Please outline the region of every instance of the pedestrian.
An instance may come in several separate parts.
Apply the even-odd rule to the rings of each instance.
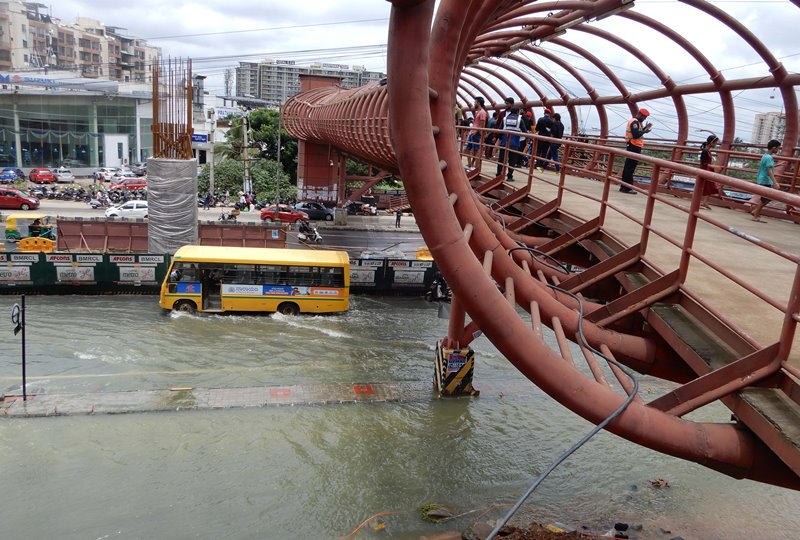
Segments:
[[[400,228],[401,219],[402,215],[402,211],[401,209],[397,209],[395,213],[396,218],[395,222],[395,226],[396,228]]]
[[[543,137],[549,137],[552,135],[553,121],[551,117],[552,113],[551,109],[545,109],[544,114],[537,122],[535,128],[536,133]],[[537,148],[536,157],[537,155],[536,165],[536,170],[543,173],[543,169],[547,167],[546,159],[549,151],[550,143],[540,139],[536,139]]]
[[[205,194],[204,201],[203,200],[204,210],[208,210],[210,206],[211,202],[211,195],[210,191],[207,190]]]
[[[499,134],[496,140],[499,142],[499,152],[496,176],[500,176],[503,172],[505,155],[505,149],[504,144],[506,139],[503,134]],[[505,101],[506,108],[500,111],[496,123],[496,129],[503,129],[505,120],[505,116],[509,113],[510,109],[514,104],[514,99],[510,97],[506,97],[504,101]]]
[[[644,120],[650,116],[649,111],[644,108],[640,108],[636,115],[628,120],[626,128],[625,139],[627,144],[626,150],[634,153],[641,154],[644,145],[643,138],[645,134],[651,131],[652,127],[652,123],[643,124]],[[619,189],[620,192],[631,194],[637,194],[637,192],[630,187],[634,183],[633,179],[638,160],[631,158],[626,158],[623,169],[622,176],[622,184]]]
[[[505,149],[508,148],[508,165],[506,177],[508,181],[513,181],[513,168],[518,167],[522,159],[520,152],[521,134],[527,132],[527,128],[517,107],[512,107],[509,112],[504,118],[503,127],[504,132],[501,136],[500,143],[501,148],[499,158],[501,167],[505,156]]]
[[[560,142],[552,142],[549,146],[547,157],[554,165],[555,172],[559,173],[561,169],[559,159],[559,151],[561,144]],[[561,117],[559,113],[555,113],[553,116],[553,121],[552,125],[551,136],[556,139],[563,139],[564,126],[561,121]]]
[[[781,146],[780,141],[773,139],[768,142],[767,147],[767,152],[761,157],[757,179],[757,184],[775,189],[779,188],[774,175],[774,169],[775,165],[773,155],[777,153]],[[763,208],[771,199],[761,196],[752,212],[753,216],[752,220],[761,223],[767,222],[759,217]]]
[[[711,150],[718,144],[719,140],[717,136],[713,134],[708,136],[707,140],[701,144],[700,165],[701,169],[709,171],[716,171],[719,167],[714,164],[714,157]],[[713,194],[718,192],[719,188],[715,182],[706,179],[703,185],[701,203],[701,207],[711,210],[711,207],[708,203],[708,197]]]
[[[492,159],[493,155],[495,142],[497,137],[496,133],[488,132],[485,138],[485,149],[484,154],[487,160]],[[497,124],[498,115],[497,111],[494,111],[491,117],[488,118],[487,125],[487,129],[497,129],[498,123]]]
[[[474,105],[476,109],[474,115],[473,128],[470,132],[468,138],[468,143],[466,149],[469,156],[467,162],[468,168],[474,168],[477,164],[477,156],[479,152],[483,135],[482,129],[485,128],[488,120],[488,114],[484,106],[484,98],[476,96]]]

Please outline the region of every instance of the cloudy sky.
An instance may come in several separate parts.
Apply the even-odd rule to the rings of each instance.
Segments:
[[[364,66],[373,71],[386,71],[385,51],[380,46],[386,44],[390,3],[385,0],[264,0],[257,2],[238,0],[137,0],[133,2],[110,2],[106,0],[61,0],[52,6],[52,15],[69,23],[79,16],[95,18],[108,25],[127,28],[129,34],[146,39],[162,49],[164,56],[193,58],[193,72],[208,76],[206,89],[215,94],[224,94],[223,72],[242,61],[256,61],[265,57],[296,59],[300,63],[318,61]],[[717,21],[675,0],[637,0],[634,10],[652,17],[678,30],[704,52],[728,79],[768,75],[766,68],[752,49]],[[734,15],[765,43],[790,71],[800,72],[800,41],[797,37],[800,19],[800,9],[789,0],[717,0],[714,5]],[[678,83],[708,81],[708,75],[681,50],[668,41],[641,30],[641,26],[613,17],[594,24],[633,42],[658,63]],[[632,90],[639,91],[661,85],[639,61],[612,45],[582,33],[571,31],[564,37],[590,49],[610,65]],[[749,134],[753,113],[781,109],[781,99],[771,98],[773,90],[766,89],[743,92],[735,97],[742,114],[737,123],[737,134]],[[617,94],[596,69],[556,45],[541,45],[572,61],[601,93]],[[695,127],[718,129],[719,104],[695,99],[689,111],[698,118]],[[533,54],[532,59],[552,72],[577,95],[585,95],[579,85],[562,70]],[[674,129],[662,118],[659,136],[674,137]],[[597,123],[588,110],[580,128],[590,131]],[[666,116],[672,108],[670,104],[653,103],[647,105]],[[624,122],[625,110],[610,120]]]
[[[138,0],[127,2],[100,0],[61,0],[52,7],[52,14],[66,22],[74,21],[77,16],[94,18],[107,25],[127,28],[129,34],[146,39],[154,45],[161,47],[164,56],[193,58],[193,71],[210,77],[210,91],[221,94],[225,91],[221,74],[226,67],[235,67],[239,61],[256,61],[267,56],[281,58],[292,52],[369,46],[386,44],[390,4],[384,0],[263,0],[259,2],[240,0]],[[371,70],[386,71],[385,52],[367,54],[341,51],[337,53],[318,53],[319,61],[363,65]]]

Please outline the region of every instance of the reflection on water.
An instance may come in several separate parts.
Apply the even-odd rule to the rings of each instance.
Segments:
[[[430,400],[415,403],[359,404],[0,421],[1,484],[12,495],[4,501],[3,538],[339,538],[372,514],[389,511],[384,538],[410,538],[466,526],[476,513],[445,526],[423,523],[413,509],[432,500],[450,505],[459,513],[513,502],[538,472],[591,427],[524,380],[484,338],[476,342],[476,380],[491,383],[478,399]],[[28,356],[29,392],[94,392],[187,386],[206,387],[432,380],[433,343],[446,332],[446,321],[437,319],[435,308],[418,299],[354,298],[350,313],[321,317],[164,315],[153,297],[34,297],[28,299]],[[603,432],[555,471],[531,499],[520,517],[590,525],[596,530],[620,520],[644,525],[639,538],[793,538],[799,525],[797,493],[745,481],[735,481],[696,465],[665,457]],[[19,392],[19,342],[9,331],[0,343],[0,391]],[[726,410],[704,409],[703,417],[725,421]],[[643,379],[644,392],[663,392],[661,382]],[[672,487],[654,490],[649,480],[666,478]],[[356,539],[376,535],[364,529]],[[486,515],[500,518],[502,508]]]

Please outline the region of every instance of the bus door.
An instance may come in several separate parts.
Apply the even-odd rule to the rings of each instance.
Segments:
[[[222,310],[221,297],[221,288],[223,271],[221,267],[213,266],[204,266],[202,269],[202,311],[213,310]]]

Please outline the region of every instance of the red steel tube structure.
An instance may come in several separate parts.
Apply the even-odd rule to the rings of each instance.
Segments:
[[[591,422],[600,423],[623,403],[627,381],[614,367],[604,376],[598,358],[581,346],[592,375],[578,369],[566,341],[582,330],[590,345],[636,370],[680,383],[676,389],[647,404],[638,398],[606,429],[642,445],[731,475],[794,488],[800,487],[800,462],[796,418],[789,413],[798,407],[797,370],[789,365],[800,303],[800,270],[796,276],[788,302],[774,299],[726,271],[693,248],[698,222],[723,229],[727,226],[699,214],[702,182],[710,181],[773,198],[791,206],[800,206],[800,196],[772,193],[748,183],[665,160],[641,157],[653,167],[644,218],[638,219],[609,199],[609,187],[616,181],[612,168],[585,174],[602,182],[598,218],[582,221],[560,211],[564,194],[577,193],[561,172],[555,200],[536,205],[531,195],[532,165],[524,188],[503,188],[503,175],[485,181],[480,170],[466,173],[458,146],[453,107],[479,92],[499,108],[503,102],[502,86],[513,89],[517,101],[527,106],[565,106],[573,119],[579,106],[596,107],[604,136],[608,131],[606,105],[625,103],[633,113],[642,99],[671,98],[678,123],[677,147],[685,144],[690,128],[683,95],[717,92],[723,110],[724,140],[731,141],[736,117],[730,92],[763,85],[762,79],[726,80],[704,55],[678,33],[632,10],[627,0],[528,2],[505,0],[442,0],[434,19],[434,0],[392,0],[387,84],[376,83],[357,89],[323,88],[296,95],[283,107],[283,124],[299,139],[330,145],[402,177],[419,229],[455,296],[446,345],[466,347],[480,329],[517,368],[553,398]],[[764,347],[693,295],[685,286],[688,268],[697,261],[706,264],[786,315],[777,342]],[[632,44],[588,25],[587,21],[614,13],[668,38],[688,52],[707,72],[712,82],[680,86]],[[553,80],[548,81],[557,95],[551,97],[529,73],[533,67],[527,58],[516,56],[521,49],[558,59],[530,44],[548,40],[598,66],[620,94],[603,97],[575,71],[587,97],[572,97]],[[701,0],[684,0],[685,4],[718,19],[751,46],[769,68],[769,85],[779,89],[788,113],[783,152],[791,152],[797,143],[797,74],[788,73],[749,30],[718,8]],[[596,55],[561,38],[566,29],[594,34],[640,59],[663,82],[663,88],[636,95]],[[653,226],[655,204],[679,207],[659,196],[657,181],[665,169],[697,178],[683,238],[673,239]],[[702,356],[675,331],[675,311],[691,311],[691,319],[719,332],[728,353]],[[631,218],[641,229],[640,243],[629,247],[619,244],[602,229],[609,211]],[[678,267],[664,273],[644,259],[653,234],[682,249]],[[577,153],[594,156],[591,163],[609,163],[631,155],[623,150],[564,140],[564,160]],[[696,422],[682,416],[718,399],[736,414],[739,422]],[[575,276],[520,247],[520,243],[566,262],[580,256],[585,271]],[[583,301],[586,319],[580,320],[573,297],[551,289],[552,283],[576,293],[591,291],[603,301]],[[761,404],[778,395],[792,405],[777,412],[790,425],[780,425]],[[796,263],[796,256],[742,234],[745,240]],[[560,345],[557,353],[542,338],[542,324],[552,327]],[[622,272],[635,267],[644,284],[636,285]],[[530,314],[530,321],[518,316],[517,305]],[[609,254],[596,251],[600,237]],[[521,93],[532,88],[535,100]]]

